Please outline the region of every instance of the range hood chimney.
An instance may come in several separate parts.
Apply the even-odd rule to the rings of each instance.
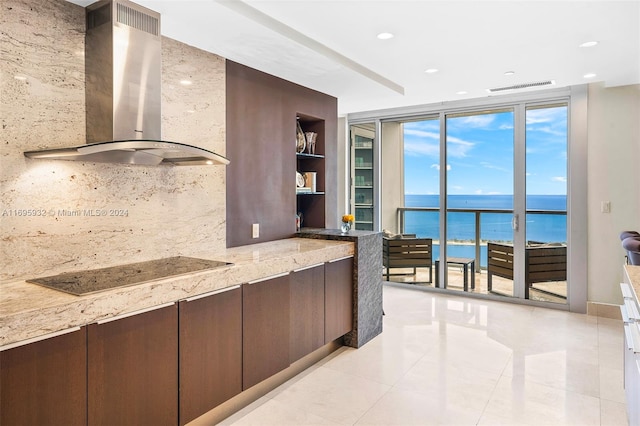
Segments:
[[[229,164],[229,160],[209,150],[181,143],[162,141],[161,136],[161,47],[160,14],[126,0],[101,0],[86,7],[87,27],[85,44],[86,102],[86,125],[87,145],[25,152],[26,157],[99,162],[153,165],[162,164],[185,165]]]

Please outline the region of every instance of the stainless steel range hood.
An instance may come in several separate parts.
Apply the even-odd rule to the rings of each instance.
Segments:
[[[86,94],[86,123],[87,145],[24,152],[26,157],[97,162],[155,165],[159,164],[188,165],[229,164],[229,159],[206,149],[181,143],[161,141],[161,47],[160,14],[126,0],[101,0],[86,7],[87,25],[85,48]]]

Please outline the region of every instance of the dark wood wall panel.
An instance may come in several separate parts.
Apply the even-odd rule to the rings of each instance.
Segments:
[[[227,180],[227,246],[231,247],[292,237],[295,232],[296,198],[295,187],[296,158],[295,153],[296,114],[301,114],[325,121],[325,175],[337,173],[337,99],[333,97],[227,60],[226,71],[226,135],[227,139],[226,154],[232,163],[226,168]],[[331,199],[330,205],[337,204],[337,188],[325,188],[325,199]],[[260,238],[252,239],[251,228],[252,223],[260,223]]]

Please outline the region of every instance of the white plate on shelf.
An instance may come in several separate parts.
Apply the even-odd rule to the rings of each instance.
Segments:
[[[305,179],[303,175],[301,173],[297,172],[296,173],[296,186],[299,188],[304,187],[305,183]]]

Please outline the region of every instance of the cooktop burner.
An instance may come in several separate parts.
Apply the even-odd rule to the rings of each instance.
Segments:
[[[84,271],[70,272],[48,277],[26,280],[26,281],[75,295],[85,295],[120,287],[133,285],[162,278],[173,277],[203,270],[207,270],[232,265],[228,262],[178,256],[168,258]]]

